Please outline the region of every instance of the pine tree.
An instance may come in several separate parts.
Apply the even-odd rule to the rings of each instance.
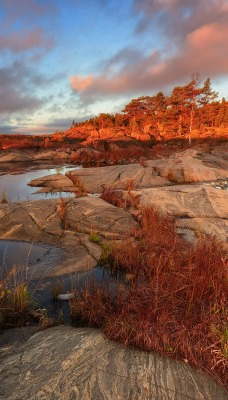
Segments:
[[[214,101],[218,96],[218,92],[212,90],[211,85],[211,81],[209,77],[205,80],[202,90],[202,95],[199,101],[200,104],[204,106]]]

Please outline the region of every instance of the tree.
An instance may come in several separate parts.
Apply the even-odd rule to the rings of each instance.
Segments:
[[[169,104],[171,108],[171,114],[173,114],[173,118],[177,120],[178,124],[178,135],[182,136],[184,128],[186,131],[188,128],[189,138],[189,143],[191,143],[191,135],[193,128],[193,121],[198,102],[198,98],[202,92],[202,88],[198,88],[199,82],[198,74],[193,74],[191,82],[183,86],[179,86],[174,88],[171,95],[169,99]]]
[[[223,97],[221,102],[219,106],[219,109],[215,118],[215,126],[220,127],[220,126],[224,127],[227,125],[228,119],[228,101],[227,103],[224,97]]]
[[[212,102],[218,97],[218,92],[212,90],[211,85],[211,81],[209,77],[205,80],[202,90],[202,95],[199,101],[199,103],[203,106],[204,106],[211,103]]]

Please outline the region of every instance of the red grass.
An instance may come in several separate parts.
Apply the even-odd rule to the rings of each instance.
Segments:
[[[175,232],[173,222],[169,218],[160,216],[151,208],[145,208],[142,212],[140,226],[131,238],[121,244],[113,246],[114,270],[130,274],[132,280],[118,290],[113,297],[110,292],[94,288],[92,294],[88,293],[82,299],[81,314],[84,318],[101,326],[108,337],[122,342],[126,345],[131,345],[151,351],[156,351],[187,362],[198,368],[204,369],[213,374],[220,383],[228,388],[228,378],[226,372],[228,365],[228,329],[227,325],[228,313],[227,301],[228,295],[228,286],[227,265],[221,244],[211,237],[201,238],[196,245],[188,245],[179,238]]]
[[[102,193],[100,197],[107,202],[115,206],[120,208],[124,208],[125,204],[124,198],[123,197],[123,193],[121,190],[109,189],[105,188],[102,192]]]

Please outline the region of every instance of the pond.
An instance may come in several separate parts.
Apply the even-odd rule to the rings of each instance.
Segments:
[[[7,201],[11,202],[16,201],[23,201],[45,199],[51,198],[68,197],[72,196],[72,193],[63,192],[51,193],[40,193],[34,194],[39,189],[27,185],[32,180],[44,176],[55,174],[64,174],[69,171],[81,168],[83,168],[79,165],[60,165],[52,167],[44,166],[42,169],[42,166],[33,166],[29,165],[21,167],[17,165],[16,169],[14,164],[14,168],[8,165],[8,170],[5,165],[0,165],[0,170],[2,174],[0,177],[0,203],[1,201],[1,197],[5,194]]]

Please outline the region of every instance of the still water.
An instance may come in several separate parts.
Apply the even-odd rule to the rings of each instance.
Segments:
[[[37,166],[38,169],[30,171],[28,165],[26,169],[23,169],[22,171],[8,168],[8,171],[3,169],[3,165],[0,165],[2,171],[2,175],[0,175],[0,200],[3,193],[5,194],[7,199],[9,202],[35,200],[52,198],[65,197],[69,197],[73,195],[67,192],[55,193],[40,193],[34,194],[39,189],[27,185],[32,180],[41,177],[54,174],[64,174],[69,171],[81,168],[81,166],[77,165],[67,165],[51,167],[45,167],[41,169]]]
[[[14,266],[17,272],[9,282],[9,286],[14,284],[15,276],[17,282],[26,282],[30,293],[34,301],[35,308],[46,310],[47,315],[57,318],[60,312],[64,323],[70,323],[70,315],[69,302],[60,300],[53,302],[52,291],[57,286],[61,288],[59,293],[64,294],[70,293],[74,290],[81,290],[94,284],[103,286],[111,283],[113,290],[118,282],[116,278],[108,270],[101,267],[97,267],[88,272],[79,272],[68,275],[64,275],[59,277],[47,277],[54,266],[65,259],[65,254],[62,249],[54,246],[42,243],[33,243],[14,241],[0,240],[0,279],[6,277],[8,273]]]

